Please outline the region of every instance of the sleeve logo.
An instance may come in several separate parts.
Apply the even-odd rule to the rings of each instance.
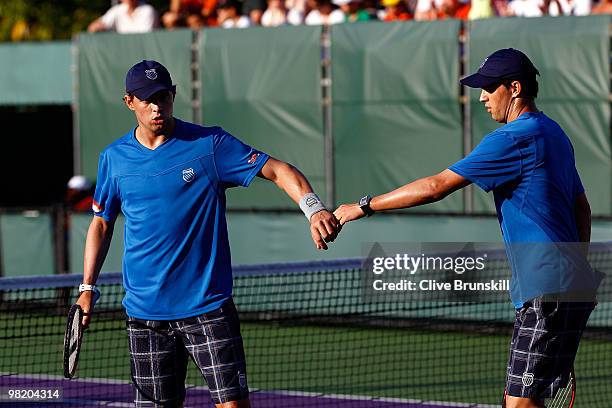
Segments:
[[[102,205],[101,205],[96,201],[94,200],[92,204],[92,210],[96,213],[104,212],[103,211],[104,209]]]
[[[249,164],[253,164],[256,161],[260,154],[259,153],[256,153],[252,154],[247,163]]]

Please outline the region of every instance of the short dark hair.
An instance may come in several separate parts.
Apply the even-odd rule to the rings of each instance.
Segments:
[[[521,83],[521,93],[519,97],[531,98],[536,99],[539,91],[539,85],[535,75],[533,77],[525,78],[506,79],[502,82],[504,86],[509,87],[512,81],[517,81]]]

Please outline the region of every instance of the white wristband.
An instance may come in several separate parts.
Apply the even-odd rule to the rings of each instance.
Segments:
[[[95,291],[97,286],[83,283],[79,285],[79,292],[81,293],[85,291]]]
[[[101,295],[101,294],[98,288],[94,285],[86,284],[83,283],[79,285],[79,293],[81,293],[87,291],[92,291],[93,293],[93,306],[97,302]]]
[[[312,216],[316,213],[322,211],[326,209],[322,202],[316,194],[312,193],[306,193],[301,199],[299,204],[301,209],[309,221]]]

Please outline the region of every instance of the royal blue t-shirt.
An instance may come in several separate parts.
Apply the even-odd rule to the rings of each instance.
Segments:
[[[597,275],[585,264],[576,265],[577,256],[559,260],[558,243],[573,243],[580,242],[574,212],[576,197],[585,191],[576,169],[573,147],[569,139],[559,125],[541,112],[526,112],[515,120],[488,134],[468,156],[448,168],[476,184],[486,192],[493,191],[496,209],[513,275],[510,290],[511,298],[516,307],[521,307],[524,302],[542,294],[559,293],[595,289],[599,283]],[[538,245],[524,245],[530,243]]]
[[[110,145],[100,155],[96,191],[94,197],[94,214],[110,221],[121,211],[125,216],[123,272],[123,280],[126,292],[123,304],[129,316],[153,320],[169,320],[195,316],[218,308],[232,294],[232,269],[225,214],[225,189],[236,186],[248,186],[266,162],[269,156],[244,144],[219,127],[204,127],[178,120],[172,137],[152,151],[138,142],[134,129]]]

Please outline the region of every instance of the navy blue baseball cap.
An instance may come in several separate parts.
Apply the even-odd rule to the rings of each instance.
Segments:
[[[172,84],[172,80],[169,72],[161,63],[151,60],[144,60],[131,67],[126,76],[126,93],[134,95],[144,101],[157,92],[164,90],[170,91],[176,93],[176,86]]]
[[[459,81],[464,85],[473,88],[483,88],[494,84],[506,79],[527,79],[534,78],[539,72],[527,56],[521,51],[511,48],[497,50],[487,57],[480,66],[477,72],[471,75],[464,77]]]

